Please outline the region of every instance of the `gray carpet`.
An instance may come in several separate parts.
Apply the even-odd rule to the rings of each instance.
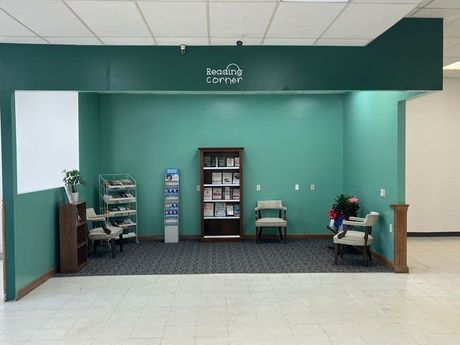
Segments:
[[[69,275],[82,276],[105,275],[136,275],[171,274],[228,273],[287,273],[330,272],[390,272],[388,268],[375,259],[366,268],[363,263],[363,257],[352,250],[345,251],[343,265],[339,257],[339,265],[333,265],[333,251],[327,247],[331,245],[331,240],[315,239],[290,239],[287,244],[272,240],[266,240],[256,244],[255,240],[247,240],[239,242],[209,243],[202,243],[194,240],[182,241],[177,244],[168,244],[158,241],[142,241],[137,244],[132,241],[125,244],[123,253],[119,252],[118,245],[116,258],[112,260],[110,248],[99,247],[97,252],[92,254],[89,258],[88,264],[78,273]],[[65,277],[70,274],[60,274]]]

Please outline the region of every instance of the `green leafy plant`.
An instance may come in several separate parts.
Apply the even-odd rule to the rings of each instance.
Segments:
[[[66,171],[68,170],[63,170],[63,172],[64,176],[63,181],[67,187],[71,190],[72,194],[77,192],[77,185],[81,185],[86,186],[85,182],[81,176],[79,170],[72,170]]]
[[[339,194],[336,198],[329,213],[331,219],[335,219],[337,216],[342,215],[346,217],[347,219],[351,216],[357,216],[359,211],[360,205],[359,200],[357,197],[344,194]]]

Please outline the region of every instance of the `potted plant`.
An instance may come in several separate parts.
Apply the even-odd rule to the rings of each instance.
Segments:
[[[359,200],[357,197],[344,194],[339,194],[336,198],[333,205],[329,211],[329,217],[331,221],[330,226],[336,229],[341,229],[342,224],[343,220],[348,219],[353,216],[357,217],[360,206]]]
[[[80,185],[86,185],[85,181],[83,179],[80,174],[79,170],[73,169],[75,170],[63,170],[63,172],[64,176],[63,181],[65,184],[66,192],[68,196],[71,203],[75,203],[78,202],[79,192],[78,194],[77,186]]]

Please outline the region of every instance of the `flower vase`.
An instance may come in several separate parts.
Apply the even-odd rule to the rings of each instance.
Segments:
[[[79,195],[79,193],[77,192],[72,192],[71,195],[71,202],[74,203],[78,203]]]

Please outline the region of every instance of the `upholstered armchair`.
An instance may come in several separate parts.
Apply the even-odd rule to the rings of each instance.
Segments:
[[[355,217],[351,217],[343,222],[344,231],[340,232],[333,237],[334,245],[334,263],[337,264],[338,254],[340,249],[341,256],[343,259],[344,245],[362,247],[364,262],[367,267],[368,261],[372,261],[370,246],[373,241],[373,236],[371,235],[372,227],[377,221],[379,217],[379,213],[375,212],[370,212],[365,218]],[[357,230],[350,230],[354,228]],[[363,230],[361,232],[357,229]]]
[[[281,242],[284,236],[284,242],[287,243],[287,208],[283,206],[281,200],[267,200],[263,201],[258,201],[255,210],[256,239],[257,242],[261,239],[263,228],[278,228],[280,239]],[[267,210],[278,211],[278,217],[264,217],[263,215],[264,211],[269,211]],[[282,230],[284,228],[284,235],[283,237]]]

